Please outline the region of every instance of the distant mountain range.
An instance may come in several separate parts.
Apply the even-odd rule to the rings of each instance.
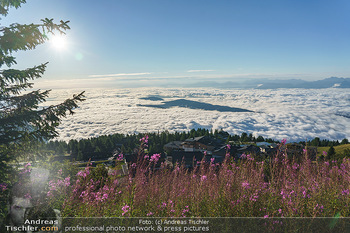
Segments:
[[[306,88],[310,89],[313,88],[317,89],[322,88],[350,88],[350,78],[345,78],[331,77],[322,80],[312,81],[307,81],[300,79],[292,79],[282,80],[274,79],[276,80],[266,79],[250,79],[245,81],[237,82],[223,82],[223,83],[211,81],[209,82],[198,82],[191,85],[191,86],[196,87],[206,87],[229,88],[248,88],[265,89],[288,88]]]

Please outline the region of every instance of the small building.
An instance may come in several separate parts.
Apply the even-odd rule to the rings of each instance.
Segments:
[[[201,152],[208,151],[213,151],[214,149],[222,146],[222,144],[221,140],[216,139],[206,136],[199,136],[201,137],[197,137],[186,139],[182,144],[183,150],[188,152],[195,151],[203,151]]]
[[[182,141],[174,141],[170,142],[166,144],[165,144],[163,148],[165,152],[169,153],[174,150],[181,150],[183,149],[182,145]]]
[[[178,163],[180,164],[185,163],[185,166],[188,167],[192,167],[193,165],[193,163],[199,162],[203,160],[203,157],[206,162],[210,162],[210,160],[211,156],[205,156],[202,152],[198,151],[191,151],[193,152],[187,151],[173,151],[172,156],[168,156],[167,159],[168,161],[174,163],[172,164]]]
[[[236,151],[239,153],[249,154],[254,155],[258,154],[260,152],[260,148],[258,146],[252,145],[246,145]]]

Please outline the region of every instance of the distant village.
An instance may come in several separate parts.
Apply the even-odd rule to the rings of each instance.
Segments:
[[[263,159],[269,156],[275,155],[279,149],[284,151],[285,147],[279,147],[278,143],[262,142],[245,142],[243,145],[238,142],[231,141],[227,144],[222,141],[222,140],[208,136],[200,136],[189,138],[183,141],[173,141],[164,145],[164,153],[162,156],[164,162],[174,165],[176,163],[185,165],[188,168],[195,166],[202,161],[218,163],[222,162],[227,154],[236,159],[244,159],[248,154]],[[288,156],[298,156],[302,155],[305,148],[303,145],[295,143],[291,143],[285,146],[288,147]],[[317,147],[308,147],[308,155],[312,160],[316,160],[317,151]],[[129,165],[137,161],[137,156],[125,156],[125,163]],[[116,150],[114,156],[109,158],[110,162],[116,160],[121,150]]]
[[[188,132],[178,132],[170,133],[166,131],[162,132],[154,133],[126,135],[120,134],[106,135],[95,138],[91,138],[78,140],[70,140],[68,143],[63,141],[51,141],[42,145],[41,151],[45,151],[51,154],[51,162],[67,160],[78,166],[86,166],[87,162],[91,161],[93,166],[100,164],[107,166],[114,166],[117,159],[122,153],[123,156],[125,168],[138,161],[141,153],[148,153],[150,156],[154,154],[160,154],[160,159],[157,166],[164,162],[169,165],[173,165],[177,163],[182,164],[187,167],[192,167],[203,160],[209,162],[219,163],[223,161],[228,153],[235,160],[243,159],[248,155],[253,156],[256,160],[261,161],[273,156],[280,152],[279,154],[283,154],[287,148],[287,157],[299,159],[307,151],[308,158],[312,160],[317,160],[317,147],[335,146],[348,144],[347,138],[340,142],[336,141],[332,141],[316,138],[306,142],[293,143],[288,143],[282,146],[278,141],[260,136],[256,137],[250,134],[242,133],[242,135],[231,135],[222,130],[194,129]],[[140,138],[147,136],[149,139],[143,152],[140,151]]]

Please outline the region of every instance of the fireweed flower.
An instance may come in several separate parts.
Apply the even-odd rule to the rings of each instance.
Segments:
[[[184,208],[182,212],[182,217],[186,217],[186,215],[185,214],[189,212],[189,206],[185,206],[185,210]]]
[[[203,182],[207,180],[207,176],[203,175],[202,177],[201,175],[201,181]]]
[[[119,154],[118,158],[117,156],[117,161],[122,161],[124,159],[124,155],[123,154]]]
[[[130,210],[130,206],[126,205],[122,207],[122,212],[123,210],[122,216],[123,216]]]
[[[348,195],[350,194],[349,189],[344,190],[342,191],[342,195],[345,195],[343,196]]]
[[[282,194],[282,198],[285,199],[286,199],[287,196],[285,192],[282,190],[280,194],[281,196]]]
[[[7,191],[7,184],[5,183],[0,183],[0,189],[3,193],[6,189]]]
[[[87,175],[82,171],[79,171],[77,174],[77,176],[79,176],[85,177]],[[85,175],[85,176],[84,176],[84,175]]]
[[[287,140],[286,139],[282,139],[281,144],[284,145],[286,144]]]
[[[242,182],[242,187],[246,189],[249,189],[250,188],[250,184],[247,182]]]
[[[155,213],[150,212],[146,214],[148,215],[146,216],[151,216]]]
[[[157,163],[159,160],[161,156],[159,155],[161,154],[153,154],[151,157],[150,162],[152,162]]]
[[[103,194],[102,199],[102,200],[107,199],[108,199],[108,194]]]
[[[30,164],[32,163],[28,163],[24,166],[24,170],[23,168],[19,174],[22,175],[27,174],[25,173],[30,173],[31,172],[31,168],[27,168],[32,165]]]
[[[324,208],[323,205],[316,204],[316,207],[315,205],[314,210],[318,210],[317,209],[321,212],[322,212]]]
[[[294,170],[297,170],[299,166],[299,164],[295,163],[294,164],[292,167]]]
[[[324,155],[322,156],[327,156],[327,152],[325,151],[324,150],[322,154]]]
[[[70,177],[66,177],[64,180],[64,184],[66,187],[70,186]]]

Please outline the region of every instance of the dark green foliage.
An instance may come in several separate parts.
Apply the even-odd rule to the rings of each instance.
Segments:
[[[258,136],[257,140],[255,141],[260,142],[264,142],[264,138],[262,136]]]
[[[329,159],[333,158],[335,154],[335,150],[333,146],[331,146],[328,151],[327,154],[327,156]]]
[[[70,154],[73,160],[86,160],[84,161],[106,158],[112,156],[115,150],[119,149],[126,157],[132,154],[135,148],[138,148],[139,144],[139,139],[143,137],[145,134],[126,135],[117,133],[112,135],[105,135],[94,138],[82,139],[80,141],[74,140],[70,140],[68,144],[64,141],[50,142],[43,144],[41,150],[50,150],[58,154],[61,149],[59,148],[66,148],[65,153]],[[189,132],[181,132],[169,133],[169,131],[153,133],[148,133],[149,139],[148,153],[152,154],[164,152],[164,145],[172,141],[183,141],[195,135],[198,136],[208,136],[220,139],[224,142],[228,143],[230,141],[238,142],[242,139],[240,135],[230,135],[224,131],[217,131],[217,133],[204,129],[198,128],[200,129],[194,129]],[[249,139],[251,136],[252,142],[265,142],[275,143],[279,141],[271,139],[265,139],[261,136],[256,137],[243,133],[243,138]],[[322,140],[322,141],[316,138],[312,141],[320,141],[321,145],[325,143],[327,144],[335,144],[337,141]],[[299,142],[300,145],[306,145],[305,141],[303,142]],[[310,141],[306,144],[310,145]],[[347,140],[346,138],[342,142]]]
[[[342,140],[340,144],[343,144],[341,145],[345,144],[349,144],[348,138],[347,140],[346,138]]]
[[[245,132],[241,134],[241,139],[240,137],[241,142],[247,142],[248,141],[248,137],[247,132],[246,134]]]
[[[37,149],[39,143],[53,138],[58,135],[56,129],[60,122],[61,118],[66,116],[67,112],[73,114],[73,110],[78,107],[78,102],[83,101],[84,96],[83,93],[78,94],[60,104],[43,108],[38,105],[44,102],[49,94],[50,90],[33,90],[25,93],[21,93],[34,86],[32,80],[39,78],[43,75],[48,63],[44,63],[39,65],[22,70],[15,69],[11,69],[12,65],[17,64],[13,53],[20,51],[32,50],[37,46],[43,43],[48,39],[47,34],[62,33],[69,28],[68,21],[61,21],[57,24],[51,19],[42,19],[40,24],[33,24],[25,25],[14,23],[7,27],[1,27],[0,32],[0,140],[0,183],[9,183],[9,176],[11,168],[8,163]],[[23,0],[0,0],[0,15],[6,16],[10,7],[18,8],[27,1]],[[63,154],[67,149],[66,145],[57,148],[58,153]],[[0,218],[4,213],[0,211]]]
[[[308,144],[311,146],[320,146],[321,144],[320,138],[316,137]]]
[[[96,160],[109,157],[113,155],[117,149],[123,153],[127,157],[134,153],[135,148],[139,148],[139,139],[146,135],[144,134],[140,134],[126,135],[117,133],[112,135],[105,135],[94,138],[82,139],[78,141],[76,140],[71,140],[67,143],[63,141],[50,142],[41,145],[41,150],[43,151],[47,150],[52,151],[56,154],[61,153],[61,148],[66,148],[65,153],[70,154],[73,160],[81,160],[88,161],[89,159]],[[208,136],[222,140],[224,142],[234,141],[238,142],[240,139],[240,135],[230,135],[223,130],[211,132],[207,129],[197,128],[199,129],[194,129],[189,132],[179,132],[169,133],[168,131],[146,134],[149,136],[148,149],[148,154],[160,153],[164,153],[164,145],[172,141],[183,141],[194,136],[196,137],[201,136]],[[252,141],[257,143],[257,138],[256,138],[252,136]],[[264,141],[265,139],[261,135],[258,139]],[[272,138],[270,142],[275,142]]]
[[[6,16],[10,7],[15,7],[16,9],[20,7],[22,3],[26,3],[26,0],[1,0],[0,3],[0,15],[2,15]]]
[[[349,142],[347,138],[343,139],[340,143],[338,140],[334,141],[326,140],[328,139],[321,139],[317,137],[312,140],[307,142],[307,143],[309,146],[326,147],[335,146],[344,144],[348,144]]]

